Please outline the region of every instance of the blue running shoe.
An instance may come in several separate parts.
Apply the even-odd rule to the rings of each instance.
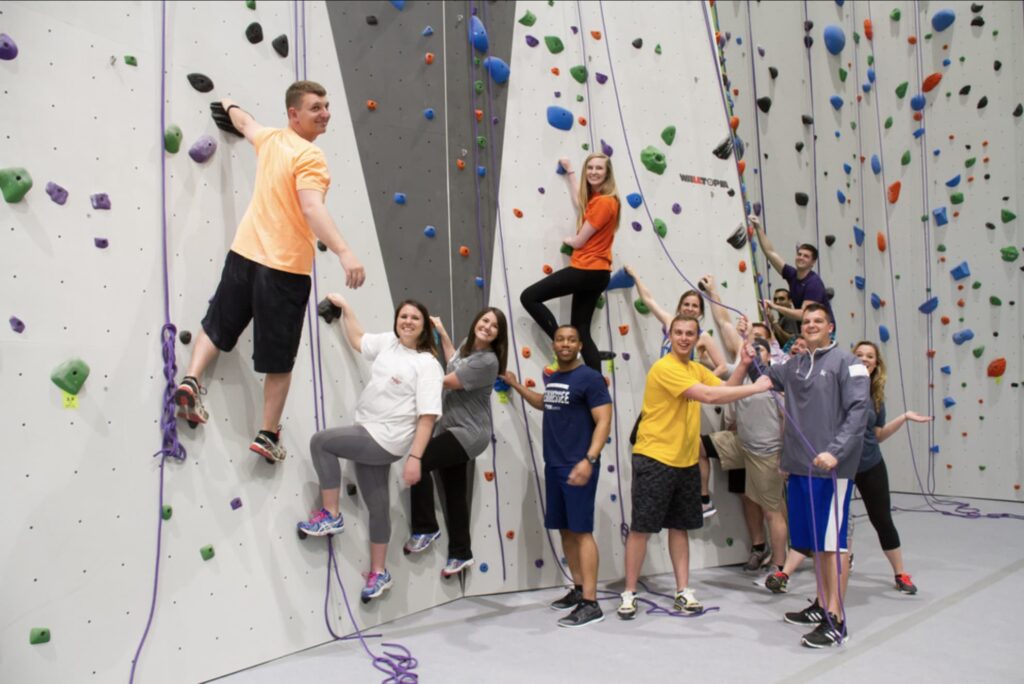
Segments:
[[[406,554],[423,552],[436,540],[442,535],[439,530],[432,533],[417,534],[413,534],[405,544],[403,548]]]
[[[392,577],[386,569],[381,573],[371,572],[366,575],[366,583],[361,593],[361,598],[363,603],[367,603],[372,599],[380,596],[392,586]]]
[[[343,515],[339,512],[338,517],[333,517],[327,510],[322,508],[307,521],[298,523],[297,527],[300,532],[310,536],[325,536],[342,532],[344,528],[344,524]]]

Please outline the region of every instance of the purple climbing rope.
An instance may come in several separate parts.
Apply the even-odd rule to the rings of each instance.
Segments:
[[[818,184],[817,165],[817,142],[815,114],[812,61],[810,47],[807,47],[808,80],[812,123],[811,127],[812,141],[812,185],[814,193],[815,246],[820,252],[819,196],[817,188]],[[804,0],[803,9],[805,22],[809,20],[808,0]]]

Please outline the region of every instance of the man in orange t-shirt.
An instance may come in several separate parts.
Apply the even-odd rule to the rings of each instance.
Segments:
[[[209,418],[200,396],[204,391],[198,379],[220,351],[231,351],[250,321],[254,322],[254,368],[265,375],[262,426],[249,448],[273,464],[287,456],[280,439],[280,421],[290,385],[292,369],[299,345],[311,284],[310,278],[317,238],[338,256],[346,275],[346,285],[354,290],[364,284],[364,269],[338,231],[325,206],[324,197],[331,181],[323,152],[312,142],[325,131],[331,115],[324,87],[312,81],[296,81],[286,91],[288,127],[281,129],[266,128],[229,99],[222,100],[222,120],[225,114],[236,131],[254,145],[258,157],[254,193],[227,256],[221,278],[198,335],[186,376],[173,396],[180,416],[194,426]]]

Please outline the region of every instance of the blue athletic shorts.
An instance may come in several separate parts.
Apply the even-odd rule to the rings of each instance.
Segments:
[[[834,488],[832,479],[794,475],[788,477],[787,494],[789,529],[792,547],[796,549],[810,549],[815,551],[846,552],[849,508],[853,486],[853,480],[838,478]]]
[[[572,468],[545,466],[546,501],[545,524],[546,529],[568,530],[578,533],[593,532],[596,491],[600,472],[600,466],[593,467],[591,478],[585,486],[570,486],[567,481]]]

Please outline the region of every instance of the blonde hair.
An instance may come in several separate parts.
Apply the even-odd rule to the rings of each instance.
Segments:
[[[592,197],[590,187],[586,177],[586,167],[592,159],[599,158],[604,159],[606,164],[606,178],[594,195],[605,195],[612,196],[621,207],[621,202],[618,196],[617,189],[610,157],[602,153],[592,153],[584,160],[578,193],[580,212],[577,223],[577,231],[581,228],[584,222],[584,215],[589,201]],[[615,231],[618,227],[618,222],[616,222]]]
[[[854,351],[861,346],[869,346],[874,350],[876,357],[876,365],[870,376],[870,393],[876,412],[880,411],[883,402],[885,397],[885,387],[887,379],[887,374],[886,365],[882,356],[876,344],[870,341],[864,340],[857,343],[854,347]]]

